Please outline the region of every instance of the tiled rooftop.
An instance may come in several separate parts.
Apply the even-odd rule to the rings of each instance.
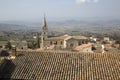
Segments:
[[[81,50],[87,47],[92,46],[92,43],[87,43],[89,44],[83,44],[79,46],[75,47],[74,51],[75,50]]]
[[[12,74],[11,78],[14,79],[24,79],[41,80],[120,80],[120,54],[109,54],[91,53],[72,53],[62,52],[58,51],[60,52],[19,52],[21,55],[16,58],[13,62],[15,65],[16,66],[14,71],[10,74]]]

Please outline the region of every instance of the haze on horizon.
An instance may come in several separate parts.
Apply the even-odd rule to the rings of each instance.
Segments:
[[[0,21],[18,20],[22,20],[24,21],[31,20],[35,20],[39,19],[40,20],[43,16],[45,13],[49,20],[67,19],[71,19],[88,18],[98,18],[116,19],[120,19],[120,0],[0,0]]]

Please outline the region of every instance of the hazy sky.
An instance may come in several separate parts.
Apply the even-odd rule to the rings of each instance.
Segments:
[[[58,19],[63,18],[61,19],[68,18],[74,18],[72,19],[84,17],[87,18],[87,17],[91,18],[95,17],[110,18],[120,18],[120,0],[0,0],[0,20],[29,20],[40,19],[44,14],[45,13],[47,17],[47,18],[52,19]]]

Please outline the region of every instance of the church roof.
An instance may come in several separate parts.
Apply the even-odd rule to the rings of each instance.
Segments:
[[[62,36],[52,37],[45,39],[48,40],[68,40],[72,38],[77,40],[82,39],[87,39],[87,37],[83,36],[72,36],[68,35],[64,35]]]
[[[62,36],[52,37],[45,39],[48,40],[65,40],[70,38],[72,37],[68,35],[64,35]]]
[[[77,39],[87,39],[87,37],[83,36],[72,36],[72,38]]]

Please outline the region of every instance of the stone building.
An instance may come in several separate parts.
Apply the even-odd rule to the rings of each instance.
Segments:
[[[19,41],[17,45],[16,46],[17,49],[20,50],[24,50],[28,49],[27,42],[28,41],[22,40],[24,41]]]
[[[88,38],[84,36],[71,36],[66,34],[61,36],[53,37],[49,37],[48,34],[48,30],[45,15],[44,18],[42,28],[42,32],[40,40],[41,40],[40,43],[41,50],[42,49],[70,49],[82,44],[86,44],[88,42]]]
[[[67,45],[66,49],[73,49],[77,46],[79,46],[83,44],[87,44],[88,42],[88,38],[87,38],[83,36],[71,36],[71,38],[67,40],[66,41],[66,45]]]
[[[54,49],[62,49],[66,48],[66,40],[70,39],[72,37],[68,35],[64,35],[62,36],[54,37],[50,37],[44,40],[43,43],[45,48],[48,48],[54,46]]]
[[[110,42],[108,41],[110,41],[110,38],[108,37],[104,37],[104,41]]]

